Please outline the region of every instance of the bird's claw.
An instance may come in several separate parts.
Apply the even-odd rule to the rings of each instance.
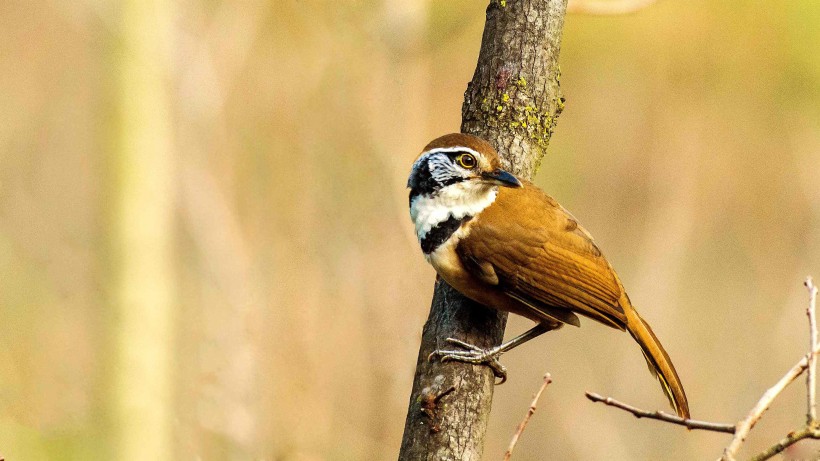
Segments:
[[[488,366],[493,372],[495,377],[500,379],[497,385],[503,384],[507,379],[507,372],[505,367],[497,360],[497,353],[491,350],[486,350],[460,340],[453,338],[446,338],[447,342],[461,347],[467,350],[446,350],[438,349],[434,351],[428,356],[428,361],[438,356],[442,362],[453,360],[461,362]]]

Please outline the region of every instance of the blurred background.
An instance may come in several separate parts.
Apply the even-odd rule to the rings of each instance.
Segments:
[[[412,234],[404,185],[412,161],[429,139],[459,129],[462,96],[476,63],[487,2],[470,0],[218,1],[3,0],[0,4],[0,456],[8,460],[78,459],[303,460],[395,459],[400,443],[422,326],[428,313],[434,278]],[[567,16],[561,55],[562,85],[568,103],[535,181],[563,204],[594,234],[641,311],[666,346],[686,386],[694,418],[734,423],[807,350],[805,275],[820,276],[820,2],[809,0],[783,2],[664,0],[635,14],[613,17]],[[514,455],[515,460],[715,459],[731,437],[694,431],[642,420],[585,400],[583,391],[600,392],[648,409],[668,407],[630,337],[585,320],[581,329],[563,328],[503,357],[511,379],[496,390],[484,458],[499,460],[546,371],[554,378]],[[784,393],[753,431],[744,454],[767,447],[804,422],[805,389],[801,378]],[[807,442],[789,456],[807,459],[820,448]],[[511,318],[508,337],[530,327],[527,321]]]

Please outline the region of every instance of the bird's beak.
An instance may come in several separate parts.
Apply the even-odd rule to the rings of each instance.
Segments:
[[[499,185],[507,187],[512,187],[517,188],[522,187],[522,183],[513,175],[506,171],[499,169],[493,170],[495,171],[487,172],[482,174],[482,178],[487,180],[492,181]]]

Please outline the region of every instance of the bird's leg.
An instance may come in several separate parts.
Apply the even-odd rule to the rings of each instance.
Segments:
[[[434,351],[427,357],[429,361],[435,356],[439,356],[441,361],[446,361],[450,360],[476,364],[484,364],[490,367],[493,371],[495,376],[502,380],[497,384],[503,384],[506,380],[506,368],[498,361],[498,357],[502,354],[548,331],[556,328],[556,326],[544,323],[540,323],[534,327],[509,341],[491,349],[483,349],[455,338],[446,338],[447,342],[461,347],[467,350],[446,350],[438,349]]]

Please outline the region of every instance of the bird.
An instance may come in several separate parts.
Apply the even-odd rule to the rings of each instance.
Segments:
[[[610,327],[628,332],[640,347],[651,373],[657,378],[673,409],[682,418],[689,418],[688,401],[681,381],[670,358],[648,324],[634,308],[619,278],[590,235],[566,209],[535,185],[504,170],[498,152],[484,139],[464,133],[451,133],[435,139],[428,144],[414,162],[408,179],[410,216],[424,256],[444,281],[465,296],[488,307],[520,315],[537,323],[534,327],[500,346],[485,350],[455,338],[445,339],[454,349],[436,349],[430,357],[490,366],[503,383],[507,372],[497,359],[500,355],[548,331],[568,325],[580,326],[579,314]]]

